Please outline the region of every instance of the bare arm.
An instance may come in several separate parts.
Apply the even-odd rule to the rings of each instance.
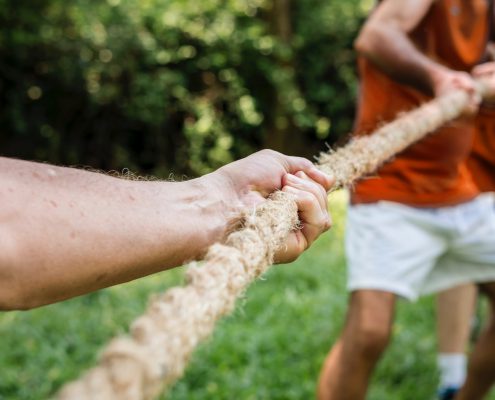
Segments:
[[[495,106],[495,95],[493,95],[495,92],[495,61],[490,61],[477,65],[472,71],[472,75],[478,79],[482,79],[484,83],[488,88],[487,92],[483,99],[483,105],[492,108]]]
[[[417,27],[430,8],[434,0],[383,0],[365,23],[355,43],[356,50],[372,61],[391,77],[400,82],[412,85],[426,91],[431,91],[433,84],[433,75],[443,68],[418,50],[407,35]]]
[[[204,177],[185,182],[153,182],[124,180],[96,173],[4,158],[0,159],[0,309],[29,308],[62,300],[179,265],[185,261],[201,257],[207,246],[222,238],[230,220],[241,209],[255,205],[276,189],[293,190],[306,226],[306,231],[293,232],[286,252],[278,256],[283,261],[294,259],[322,232],[330,226],[329,217],[321,202],[332,182],[327,176],[316,170],[309,161],[272,152],[264,151],[232,164]],[[292,175],[298,171],[305,171],[307,175]]]
[[[474,82],[467,72],[453,71],[431,59],[421,52],[410,39],[409,35],[420,23],[431,7],[435,0],[383,0],[370,16],[361,31],[355,43],[356,50],[375,64],[383,71],[398,82],[412,86],[429,94],[438,96],[455,89],[462,88],[474,95],[475,89]],[[469,111],[476,108],[480,99],[474,96]]]

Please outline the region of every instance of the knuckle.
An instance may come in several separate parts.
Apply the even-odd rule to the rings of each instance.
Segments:
[[[318,203],[316,197],[312,193],[304,191],[303,190],[300,194],[300,200],[303,205],[309,207],[315,207]]]
[[[301,162],[305,168],[310,169],[314,167],[314,164],[312,162],[305,158],[300,158],[301,160]]]
[[[308,170],[315,166],[313,164],[313,163],[307,159],[303,157],[298,157],[296,156],[292,158],[296,161],[298,165],[299,165],[303,168],[308,169]]]
[[[260,154],[267,156],[268,156],[272,157],[276,155],[277,155],[281,154],[273,150],[269,149],[264,149],[260,151]]]
[[[324,231],[326,231],[330,229],[333,225],[333,222],[331,216],[327,214],[324,219],[323,223],[323,227]]]

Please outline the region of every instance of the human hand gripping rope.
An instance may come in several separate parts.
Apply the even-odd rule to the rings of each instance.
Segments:
[[[81,399],[106,400],[114,399],[125,400],[152,399],[181,376],[195,347],[212,333],[217,321],[234,309],[236,300],[256,278],[263,274],[272,264],[274,254],[298,223],[297,207],[291,196],[283,192],[276,192],[253,213],[245,216],[242,228],[229,234],[224,243],[211,245],[202,264],[192,263],[186,272],[186,286],[173,288],[153,298],[144,314],[132,323],[129,337],[114,338],[105,348],[98,364],[77,380],[64,386],[56,397],[61,400],[77,400]],[[321,154],[318,159],[317,167],[335,178],[334,189],[349,186],[358,179],[373,172],[382,164],[398,153],[451,120],[461,115],[469,101],[469,95],[460,89],[433,100],[401,116],[380,128],[371,135],[356,138],[340,149]],[[488,80],[478,80],[476,92],[484,98],[494,93],[493,84]]]

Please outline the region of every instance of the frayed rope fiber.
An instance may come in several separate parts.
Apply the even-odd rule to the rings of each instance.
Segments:
[[[229,234],[224,244],[214,244],[209,248],[203,264],[192,263],[187,272],[186,286],[173,288],[165,293],[152,298],[146,312],[132,323],[129,337],[113,338],[104,350],[98,365],[87,372],[77,380],[64,386],[57,396],[58,400],[144,400],[153,399],[181,376],[195,347],[212,334],[217,321],[234,309],[236,300],[256,278],[263,274],[272,265],[274,252],[283,244],[287,236],[298,224],[297,207],[293,199],[284,192],[276,192],[252,214],[245,216],[242,228]],[[375,171],[379,166],[410,145],[460,115],[468,102],[468,96],[464,91],[459,91],[433,100],[385,125],[369,136],[358,137],[336,151],[320,154],[317,167],[335,177],[337,187],[349,186],[358,179]],[[485,85],[479,84],[479,93],[485,96]]]

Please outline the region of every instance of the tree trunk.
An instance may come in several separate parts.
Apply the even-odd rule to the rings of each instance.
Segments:
[[[264,140],[264,147],[276,150],[291,155],[305,155],[307,146],[304,141],[304,137],[298,128],[295,126],[291,117],[286,111],[279,98],[279,94],[275,90],[272,94],[272,104],[268,114],[268,118],[267,129]],[[273,0],[271,9],[267,19],[271,26],[273,34],[282,42],[290,47],[292,36],[291,7],[291,0]],[[294,58],[290,60],[279,60],[279,67],[294,69],[295,65]]]

